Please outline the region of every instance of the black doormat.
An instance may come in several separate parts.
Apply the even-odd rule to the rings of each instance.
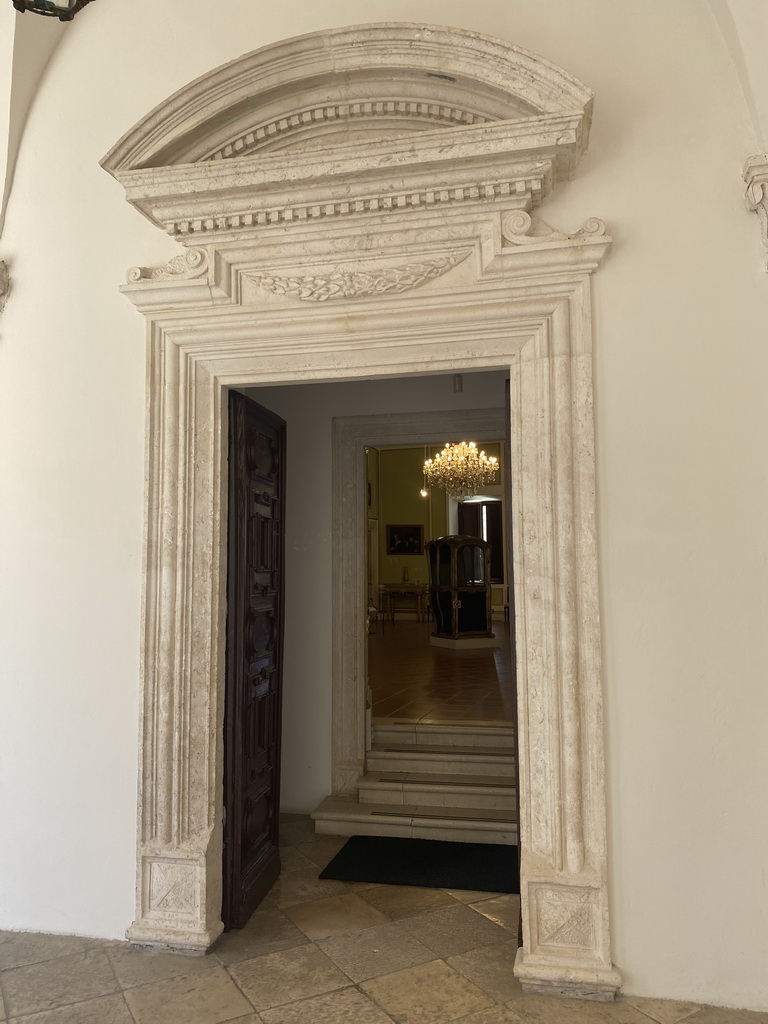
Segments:
[[[386,837],[353,836],[320,874],[318,878],[371,883],[508,893],[519,893],[518,846]]]

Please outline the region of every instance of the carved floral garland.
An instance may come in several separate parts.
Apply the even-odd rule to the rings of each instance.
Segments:
[[[332,299],[346,299],[385,294],[391,292],[400,293],[419,287],[425,283],[442,275],[464,260],[470,252],[466,251],[433,259],[416,262],[397,267],[384,268],[368,271],[362,270],[331,274],[327,276],[287,276],[261,275],[254,279],[263,287],[279,296],[323,302]]]

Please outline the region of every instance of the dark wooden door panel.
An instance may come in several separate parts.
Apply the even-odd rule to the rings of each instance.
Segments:
[[[225,709],[224,800],[225,804],[223,920],[227,929],[242,927],[278,876],[280,869],[278,842],[283,595],[285,424],[280,418],[240,394],[231,391],[229,403],[229,527],[228,562],[227,669]]]

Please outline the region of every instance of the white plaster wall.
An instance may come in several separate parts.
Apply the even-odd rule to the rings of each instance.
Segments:
[[[283,811],[305,813],[314,809],[331,791],[331,756],[332,618],[331,595],[332,555],[332,422],[334,417],[504,407],[504,372],[463,374],[463,392],[454,394],[451,375],[249,389],[247,395],[285,419],[287,425],[286,574],[281,803]]]
[[[529,47],[582,78],[598,95],[591,146],[575,181],[562,187],[541,212],[560,229],[575,229],[589,215],[605,217],[617,241],[596,281],[596,410],[614,949],[630,992],[768,1009],[768,817],[765,813],[768,701],[768,481],[767,476],[768,278],[762,273],[757,223],[741,202],[740,172],[745,158],[758,149],[736,73],[709,6],[695,0],[483,0],[339,0],[331,7],[306,0],[271,6],[228,0],[226,11],[203,0],[99,0],[80,15],[56,52],[24,137],[0,256],[13,261],[15,288],[0,324],[0,455],[3,459],[0,750],[0,925],[118,936],[132,918],[140,589],[143,401],[143,320],[115,290],[129,264],[161,262],[176,246],[132,212],[97,161],[146,111],[189,80],[251,48],[302,31],[375,20],[422,20],[478,29]]]

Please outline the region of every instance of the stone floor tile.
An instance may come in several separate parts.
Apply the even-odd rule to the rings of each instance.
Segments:
[[[519,924],[520,906],[520,896],[514,893],[490,898],[479,902],[468,904],[472,909],[486,917],[496,924],[517,934]]]
[[[367,981],[361,987],[375,1002],[399,1024],[444,1024],[492,1005],[493,1000],[439,959],[425,964],[403,970]]]
[[[380,885],[360,893],[361,898],[384,914],[391,920],[397,920],[430,912],[445,907],[456,905],[456,900],[441,889],[429,888],[417,888],[389,885]]]
[[[294,846],[306,841],[314,835],[314,821],[307,817],[289,822],[280,824],[279,829],[280,844]]]
[[[645,1014],[656,1024],[678,1024],[688,1018],[700,1008],[697,1004],[667,1000],[653,999],[631,996],[621,996],[620,1001],[626,1002],[638,1009]]]
[[[291,922],[282,910],[275,906],[269,906],[256,911],[244,928],[224,933],[214,948],[214,953],[226,966],[262,955],[302,945],[308,942],[307,936]]]
[[[452,957],[446,962],[497,1002],[504,1003],[523,995],[522,985],[514,976],[513,969],[518,947],[516,938],[489,947],[485,947]]]
[[[423,963],[434,959],[434,953],[422,943],[394,923],[390,923],[357,932],[324,940],[318,943],[321,949],[356,983]]]
[[[47,1024],[135,1024],[121,993],[86,1001],[16,1019],[9,1024]]]
[[[264,1024],[391,1024],[391,1018],[375,1005],[367,996],[353,988],[347,988],[341,990],[262,1012],[261,1016]]]
[[[536,995],[525,995],[511,1001],[507,1006],[520,1017],[525,1024],[650,1024],[647,1016],[625,1002],[600,1002],[571,998],[560,998]]]
[[[284,912],[310,939],[317,940],[348,933],[386,923],[388,918],[353,892],[345,895],[287,907]]]
[[[128,989],[125,993],[125,998],[136,1024],[169,1024],[174,1021],[183,1024],[222,1024],[252,1013],[253,1008],[236,986],[224,968],[219,967],[193,975],[163,980],[137,988]]]
[[[280,852],[281,866],[281,872],[298,870],[317,872],[317,865],[303,854],[297,847],[289,845],[281,848]]]
[[[315,835],[310,839],[299,844],[296,849],[320,869],[324,869],[345,845],[349,837]]]
[[[239,963],[230,968],[231,975],[259,1012],[299,1000],[326,993],[348,985],[348,978],[317,946],[312,944],[270,954]]]
[[[461,1018],[451,1024],[523,1024],[522,1019],[510,1008],[496,1005]]]
[[[344,894],[369,887],[364,884],[343,882],[336,880],[318,878],[318,869],[314,867],[310,870],[299,870],[283,872],[269,893],[275,905],[282,908],[297,904]]]
[[[445,958],[499,942],[508,941],[510,932],[500,927],[467,906],[457,905],[427,914],[404,919],[398,922],[398,926],[406,930],[435,953],[439,958]]]
[[[119,987],[105,952],[101,950],[92,950],[5,971],[1,976],[7,1014],[11,1018],[39,1012],[117,992]]]
[[[90,940],[68,935],[54,935],[20,932],[0,932],[0,971],[8,969],[47,961],[59,957],[87,951]]]
[[[132,949],[129,947],[107,950],[107,954],[120,986],[124,990],[179,976],[186,976],[218,966],[218,960],[211,956],[194,956]]]
[[[752,1011],[737,1009],[720,1008],[711,1006],[701,1008],[698,1012],[684,1019],[685,1024],[768,1024],[768,1011]]]
[[[244,1016],[239,1017],[223,1023],[226,1024],[262,1024],[262,1020],[261,1016],[255,1013],[251,1013]]]
[[[456,900],[465,904],[469,904],[504,895],[496,892],[490,892],[470,890],[466,890],[444,889],[443,891],[449,894]]]

